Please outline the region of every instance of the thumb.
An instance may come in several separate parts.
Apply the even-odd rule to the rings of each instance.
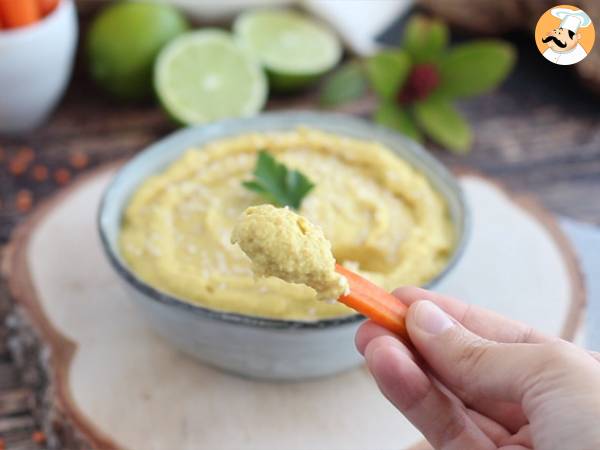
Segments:
[[[449,387],[474,395],[512,402],[520,402],[528,390],[536,381],[540,371],[548,361],[547,352],[539,352],[540,345],[524,343],[508,344],[487,340],[469,331],[432,302],[423,300],[412,304],[408,311],[406,320],[407,330],[413,344],[439,379]]]

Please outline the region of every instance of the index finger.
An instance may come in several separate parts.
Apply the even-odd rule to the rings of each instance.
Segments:
[[[487,339],[505,343],[540,343],[547,342],[551,339],[540,332],[525,324],[505,317],[492,311],[477,306],[464,303],[456,299],[424,289],[415,287],[402,287],[394,290],[392,294],[408,306],[419,300],[427,300],[432,301],[472,332]]]

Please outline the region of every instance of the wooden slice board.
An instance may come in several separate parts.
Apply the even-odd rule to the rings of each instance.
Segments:
[[[124,293],[101,251],[95,223],[99,197],[114,171],[115,165],[97,170],[39,207],[16,231],[2,261],[12,294],[50,350],[55,405],[97,449],[320,449],[398,449],[420,444],[422,436],[382,397],[364,367],[333,377],[302,383],[269,383],[239,378],[202,365],[174,350],[148,327]],[[459,264],[438,289],[527,322],[548,333],[572,339],[584,307],[584,287],[574,252],[550,215],[532,200],[510,195],[496,184],[479,176],[466,174],[460,179],[473,212],[473,235]]]

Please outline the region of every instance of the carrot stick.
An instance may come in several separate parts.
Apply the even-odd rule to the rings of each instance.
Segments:
[[[405,319],[407,308],[401,301],[383,289],[377,286],[353,272],[337,264],[336,265],[336,272],[344,276],[348,281],[350,289],[349,294],[341,296],[338,301],[362,314],[387,329],[397,334],[405,340],[409,340],[405,325]]]
[[[40,19],[40,13],[37,2],[36,0],[0,0],[0,15],[2,18],[3,26],[9,28],[25,26],[35,22]]]
[[[38,0],[39,9],[42,17],[44,17],[50,13],[55,9],[58,4],[59,0]]]

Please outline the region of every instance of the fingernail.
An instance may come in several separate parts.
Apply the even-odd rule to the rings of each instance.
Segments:
[[[424,301],[420,301],[417,306],[416,317],[416,325],[428,334],[438,335],[451,328],[454,326],[454,322],[449,318],[447,314],[432,302],[426,300]]]

